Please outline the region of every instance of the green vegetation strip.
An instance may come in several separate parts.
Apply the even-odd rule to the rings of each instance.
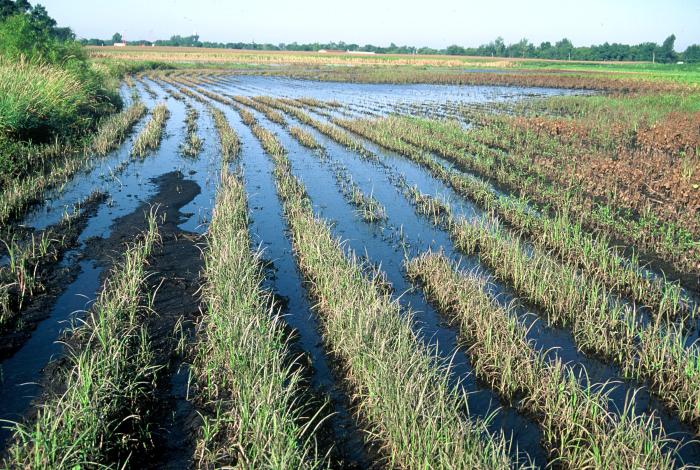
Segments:
[[[222,111],[210,105],[209,110],[214,120],[214,122],[219,138],[221,156],[224,162],[228,162],[233,158],[237,156],[240,150],[240,140],[235,131],[231,128],[225,115]]]
[[[165,124],[170,114],[167,106],[164,102],[153,108],[151,118],[146,124],[134,141],[132,147],[131,154],[140,157],[144,157],[150,152],[156,150],[160,144]]]
[[[301,144],[306,147],[313,150],[319,150],[324,147],[315,139],[313,135],[305,130],[298,126],[290,126],[289,129],[290,134]]]
[[[570,327],[580,348],[616,360],[626,375],[648,381],[652,390],[656,391],[660,398],[679,413],[681,419],[699,424],[700,415],[700,351],[697,344],[686,348],[682,327],[655,322],[642,327],[636,311],[615,299],[604,285],[594,279],[580,275],[571,267],[559,264],[537,248],[528,256],[520,239],[512,236],[495,224],[487,222],[476,223],[462,220],[453,224],[450,230],[457,247],[467,253],[479,252],[480,258],[502,279],[511,283],[519,293],[532,302],[542,307],[549,317],[549,321]]]
[[[515,229],[527,235],[536,246],[555,254],[562,260],[582,270],[587,274],[603,282],[609,287],[654,310],[658,316],[671,320],[683,315],[695,316],[695,309],[690,301],[683,296],[679,285],[660,278],[653,278],[645,274],[636,254],[628,258],[610,247],[611,243],[606,236],[585,231],[581,223],[567,211],[559,211],[551,217],[533,212],[527,199],[520,197],[499,195],[485,182],[456,170],[449,170],[435,160],[430,154],[403,140],[413,133],[402,126],[402,122],[416,120],[412,118],[388,118],[384,126],[374,121],[352,121],[334,120],[337,124],[409,158],[427,169],[436,177],[444,181],[459,193],[481,205],[485,210],[493,212]]]
[[[185,122],[186,126],[186,132],[185,130],[186,137],[181,149],[182,154],[189,157],[196,157],[202,149],[203,141],[198,135],[198,124],[199,114],[197,110],[190,106],[187,110],[186,118]]]
[[[467,254],[478,253],[483,263],[493,270],[498,278],[511,284],[519,295],[543,309],[550,324],[560,324],[570,328],[578,345],[582,350],[597,354],[616,362],[627,376],[648,382],[652,390],[684,420],[696,424],[700,424],[700,350],[696,344],[688,347],[681,327],[660,322],[643,324],[636,311],[615,298],[603,284],[578,272],[575,268],[557,263],[551,256],[536,248],[528,250],[520,238],[507,232],[495,220],[475,221],[452,217],[447,206],[428,195],[415,192],[414,202],[421,214],[432,214],[436,206],[441,207],[442,216],[433,222],[447,227],[457,248]]]
[[[198,328],[199,336],[193,368],[193,374],[197,387],[197,402],[201,404],[203,422],[197,443],[196,458],[200,466],[207,468],[225,466],[240,468],[321,468],[324,460],[318,457],[311,420],[305,427],[299,424],[305,411],[298,403],[302,382],[301,369],[296,361],[291,360],[283,325],[269,295],[261,286],[264,276],[258,255],[251,250],[248,232],[248,216],[245,191],[241,178],[224,170],[208,235],[208,247],[205,253],[205,283],[204,297],[207,309]]]
[[[374,120],[334,121],[338,125],[348,128],[370,139],[399,152],[418,152],[422,149],[435,152],[462,168],[485,176],[532,199],[542,205],[555,208],[560,212],[573,215],[583,223],[589,226],[611,234],[618,239],[642,249],[654,252],[680,269],[694,269],[693,260],[686,258],[697,243],[684,228],[673,223],[662,222],[652,212],[636,218],[622,208],[595,202],[581,189],[574,186],[566,188],[549,183],[545,174],[522,152],[506,153],[507,148],[497,149],[488,146],[510,141],[512,132],[507,129],[498,134],[498,126],[484,126],[468,135],[457,123],[404,117]],[[549,147],[559,144],[553,141]]]
[[[131,106],[122,112],[109,117],[104,120],[94,138],[92,147],[95,154],[103,156],[118,147],[120,143],[124,141],[129,131],[137,121],[141,119],[146,114],[147,110],[146,106],[138,100]]]
[[[359,153],[363,157],[371,159],[376,159],[376,155],[369,151],[361,144],[356,142],[349,134],[333,125],[326,124],[314,119],[302,110],[292,105],[293,100],[280,99],[262,96],[254,98],[254,100],[269,106],[280,110],[294,117],[304,124],[309,125],[328,137],[347,148],[348,150]]]
[[[402,315],[401,308],[388,294],[381,292],[373,281],[363,276],[361,267],[355,258],[346,256],[341,242],[333,238],[328,223],[315,218],[303,185],[292,175],[290,163],[283,148],[274,135],[253,122],[250,128],[274,160],[278,192],[283,201],[299,266],[317,303],[316,308],[322,314],[325,339],[343,364],[362,417],[367,420],[369,437],[380,444],[390,466],[404,468],[503,468],[513,466],[507,455],[507,444],[503,436],[491,436],[481,421],[465,419],[466,403],[465,398],[449,385],[447,364],[435,357],[411,328],[411,317]]]
[[[123,264],[113,270],[102,292],[81,326],[73,331],[64,371],[62,391],[50,391],[30,424],[16,424],[13,440],[7,449],[6,468],[87,468],[109,466],[122,468],[127,464],[130,452],[149,438],[149,431],[144,426],[144,401],[152,391],[157,369],[142,321],[148,310],[145,304],[147,293],[142,290],[146,279],[146,262],[158,237],[156,219],[152,213],[149,220],[149,229],[125,254]]]
[[[662,452],[664,437],[651,418],[636,417],[630,409],[623,410],[621,416],[617,417],[607,409],[608,394],[587,382],[581,385],[572,370],[562,364],[560,360],[548,361],[543,353],[536,350],[527,338],[527,326],[518,321],[513,312],[496,304],[487,293],[486,281],[474,274],[462,275],[456,272],[448,259],[444,255],[425,254],[406,263],[409,276],[423,283],[426,293],[441,311],[459,324],[461,335],[468,344],[473,367],[481,378],[489,383],[507,400],[519,398],[522,408],[538,416],[543,428],[545,439],[553,455],[553,462],[567,468],[673,468],[670,456]]]

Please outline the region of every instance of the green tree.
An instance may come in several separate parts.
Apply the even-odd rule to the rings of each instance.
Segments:
[[[46,32],[36,27],[27,15],[18,14],[8,18],[0,24],[0,55],[17,60],[22,56],[30,59],[36,57],[43,58],[48,55],[51,40],[48,36]]]
[[[32,20],[36,26],[36,27],[44,29],[45,31],[53,33],[53,31],[57,24],[55,20],[49,16],[47,10],[41,5],[37,5],[32,8],[30,13]]]
[[[123,40],[123,38],[121,34],[117,32],[112,36],[112,42],[115,43],[121,43]]]
[[[28,0],[16,0],[15,4],[16,4],[17,11],[22,13],[26,13],[31,11],[32,7]]]
[[[693,63],[696,62],[700,62],[700,45],[695,44],[687,47],[687,48],[683,54],[683,58],[685,62]]]
[[[658,62],[671,63],[677,60],[677,55],[674,49],[676,37],[673,33],[665,39],[659,51],[656,56]]]
[[[0,21],[13,15],[20,13],[16,3],[11,0],[0,0]]]

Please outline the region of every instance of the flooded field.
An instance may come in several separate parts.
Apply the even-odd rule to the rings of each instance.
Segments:
[[[642,259],[607,247],[622,237],[601,238],[576,214],[562,218],[554,203],[537,199],[518,184],[539,188],[538,178],[518,183],[517,162],[492,171],[492,163],[512,151],[495,143],[460,140],[461,132],[484,124],[473,116],[495,109],[509,116],[535,99],[592,94],[586,91],[505,86],[407,85],[342,83],[247,75],[192,73],[151,74],[121,87],[125,103],[142,103],[149,109],[117,149],[90,159],[64,183],[48,190],[6,229],[22,252],[45,232],[63,240],[51,262],[35,264],[43,288],[32,295],[10,291],[7,303],[12,320],[0,326],[5,347],[0,351],[0,445],[8,459],[19,466],[35,458],[50,460],[53,443],[36,444],[45,426],[75,427],[86,443],[96,436],[112,438],[114,445],[76,451],[76,461],[128,462],[130,468],[211,468],[236,464],[239,457],[229,444],[249,439],[274,448],[286,468],[330,466],[334,468],[424,467],[452,461],[454,468],[532,465],[580,468],[601,463],[664,469],[700,465],[696,287],[679,258],[646,244]],[[78,378],[84,365],[103,362],[118,373],[114,387],[93,389]],[[90,428],[89,408],[113,405],[113,422]],[[13,266],[18,255],[9,246],[1,252],[3,270]],[[247,456],[262,466],[267,451],[252,444]],[[108,345],[103,333],[124,337],[125,345]]]

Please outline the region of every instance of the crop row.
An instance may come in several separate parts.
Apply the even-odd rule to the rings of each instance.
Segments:
[[[680,419],[697,424],[700,418],[700,351],[697,344],[688,346],[681,327],[645,321],[638,312],[616,299],[604,285],[568,266],[559,264],[546,253],[538,249],[527,249],[520,238],[509,233],[492,220],[478,221],[452,217],[443,205],[444,216],[438,222],[447,228],[457,248],[467,254],[478,253],[482,262],[492,269],[498,278],[511,284],[519,295],[541,308],[546,314],[548,323],[565,325],[571,329],[579,348],[609,359],[619,364],[625,375],[646,381],[662,400],[679,413]],[[421,194],[415,200],[421,212],[426,213],[430,209],[421,209],[433,197]]]
[[[148,313],[149,293],[143,290],[147,260],[158,238],[155,216],[151,213],[148,230],[139,241],[126,251],[122,264],[114,268],[102,292],[81,325],[74,330],[67,344],[69,350],[61,374],[62,387],[48,393],[34,418],[27,424],[16,424],[12,442],[8,449],[5,464],[8,468],[76,468],[126,463],[132,450],[141,443],[148,440],[149,434],[144,417],[144,400],[152,392],[156,369],[143,320]]]
[[[511,466],[506,451],[507,444],[503,438],[489,435],[482,422],[464,419],[466,401],[449,384],[446,364],[435,358],[433,351],[427,349],[411,328],[411,316],[401,312],[400,306],[363,275],[363,270],[354,257],[346,256],[341,242],[333,238],[328,224],[315,218],[303,185],[291,174],[291,167],[284,148],[270,132],[243,117],[274,162],[278,193],[283,202],[298,263],[322,318],[324,338],[341,363],[361,415],[369,427],[368,436],[379,443],[386,456],[388,465],[409,468],[488,468]]]
[[[425,254],[406,263],[409,276],[422,282],[426,292],[443,314],[458,323],[461,337],[466,341],[475,372],[508,400],[519,399],[522,408],[538,417],[543,429],[544,438],[553,455],[552,461],[566,468],[673,468],[669,455],[663,453],[664,437],[653,423],[653,418],[635,417],[629,409],[619,417],[607,409],[608,396],[601,388],[585,381],[582,386],[572,370],[558,359],[550,361],[530,343],[527,337],[527,326],[518,321],[513,312],[496,304],[487,292],[486,281],[475,274],[462,275],[457,273],[444,255]]]
[[[186,126],[185,133],[185,140],[181,147],[182,154],[189,157],[196,157],[202,149],[203,141],[198,135],[198,126],[199,112],[193,107],[188,107],[185,122]]]
[[[615,238],[628,244],[654,253],[677,266],[680,271],[695,269],[692,258],[696,248],[694,238],[684,227],[672,222],[662,222],[653,212],[643,211],[636,216],[621,202],[609,203],[612,199],[597,195],[589,194],[579,181],[555,182],[546,171],[546,166],[534,163],[529,142],[511,149],[504,144],[504,149],[491,148],[490,143],[503,141],[495,136],[490,140],[484,137],[497,131],[497,126],[484,127],[467,135],[458,124],[412,118],[388,118],[388,119],[347,122],[343,124],[373,131],[374,135],[386,135],[409,146],[414,146],[437,153],[465,170],[476,172],[524,195],[542,205],[549,206],[562,213],[570,214],[588,226],[610,234]],[[537,150],[546,156],[561,151],[562,145],[551,139],[544,150]],[[615,193],[614,188],[608,188],[610,193]],[[478,140],[485,140],[487,145]]]
[[[132,145],[131,154],[140,157],[146,156],[148,152],[156,150],[160,143],[162,136],[164,127],[170,113],[166,104],[163,103],[153,107],[151,119],[146,124],[134,141]]]
[[[386,126],[378,125],[376,121],[347,121],[335,120],[337,124],[361,135],[385,147],[398,152],[418,163],[466,197],[478,203],[487,211],[492,211],[515,229],[525,234],[539,247],[553,252],[562,260],[580,269],[605,283],[613,289],[656,311],[658,315],[668,319],[675,319],[682,315],[694,316],[695,306],[683,296],[679,285],[645,273],[637,256],[625,257],[618,250],[610,249],[611,243],[605,235],[593,234],[584,230],[581,223],[567,211],[559,211],[551,216],[533,211],[527,198],[499,194],[486,183],[468,174],[445,168],[428,153],[405,141],[411,132],[389,122]]]

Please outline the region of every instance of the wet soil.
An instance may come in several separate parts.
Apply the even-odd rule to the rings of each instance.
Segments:
[[[134,468],[189,468],[194,451],[194,435],[198,429],[199,417],[187,398],[188,368],[184,354],[193,337],[194,324],[200,313],[200,272],[203,267],[199,234],[182,230],[178,227],[189,218],[180,211],[200,193],[200,186],[177,171],[165,174],[152,180],[158,192],[134,212],[115,221],[110,238],[89,240],[86,252],[100,263],[109,265],[120,256],[123,246],[147,228],[147,215],[152,212],[157,213],[160,241],[149,261],[149,276],[144,290],[155,296],[145,323],[157,364],[163,366],[157,377],[157,384],[152,402],[148,404],[152,443],[144,451],[133,456],[129,465]]]

